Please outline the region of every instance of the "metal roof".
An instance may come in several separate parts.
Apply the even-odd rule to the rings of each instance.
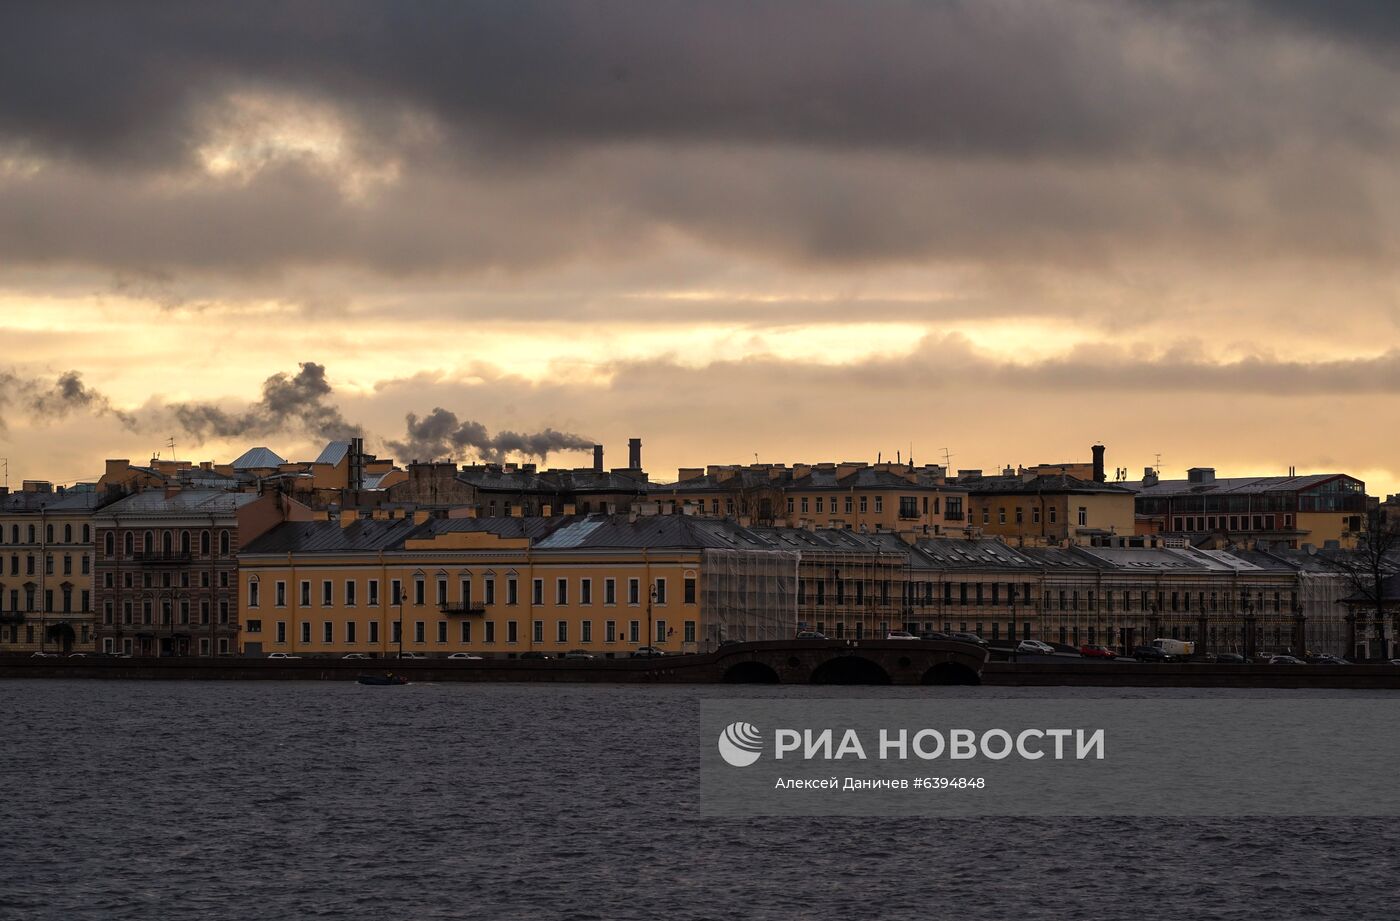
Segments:
[[[251,448],[238,458],[233,461],[231,465],[236,470],[277,467],[286,461],[267,447],[260,446]]]
[[[348,454],[350,447],[349,441],[331,441],[325,446],[314,462],[320,464],[336,465]]]

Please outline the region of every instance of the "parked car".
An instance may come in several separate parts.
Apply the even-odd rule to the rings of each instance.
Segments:
[[[370,659],[370,656],[364,653],[356,653],[352,652],[344,655],[341,659],[348,660],[366,660]]]
[[[643,658],[662,657],[666,655],[665,651],[653,646],[643,646],[630,653],[630,658]]]
[[[426,654],[414,652],[403,652],[398,654],[398,658],[406,660],[425,660],[429,658]]]
[[[1142,662],[1165,662],[1170,661],[1172,657],[1160,648],[1152,645],[1143,645],[1136,647],[1133,651],[1133,658]]]
[[[925,632],[920,634],[919,637],[922,640],[946,640],[951,639],[950,635],[946,633],[934,631],[935,632]]]
[[[1085,644],[1080,647],[1079,652],[1081,656],[1093,658],[1117,658],[1117,652],[1111,648],[1105,645],[1095,644]]]
[[[520,654],[519,658],[523,660],[550,660],[554,657],[544,652],[538,651],[528,651]]]
[[[293,654],[281,652],[268,653],[267,659],[300,659],[301,657]]]
[[[886,640],[916,640],[919,638],[913,634],[904,630],[892,630],[887,633]]]
[[[1242,655],[1234,653],[1220,653],[1212,655],[1214,657],[1208,657],[1206,661],[1212,661],[1218,664],[1246,664],[1248,660]]]
[[[54,652],[37,652],[28,658],[35,659],[58,659],[58,653]]]
[[[825,640],[829,639],[825,634],[815,631],[799,631],[796,635],[796,639],[801,640]]]
[[[566,652],[561,658],[569,660],[591,660],[596,657],[592,654],[585,650],[577,649]]]
[[[66,657],[71,658],[83,658],[87,657],[87,654],[82,652],[75,652],[70,654]]]
[[[1290,655],[1274,655],[1269,658],[1268,664],[1273,665],[1306,665],[1302,660]]]
[[[1391,659],[1390,662],[1391,665],[1400,666],[1400,658],[1395,659]]]
[[[1053,647],[1048,644],[1041,641],[1033,640],[1022,640],[1017,646],[1015,652],[1019,654],[1054,655],[1056,651]]]
[[[477,661],[482,660],[481,656],[476,655],[464,652],[451,653],[447,658],[450,660],[473,660]]]
[[[1348,665],[1353,664],[1348,660],[1339,656],[1324,654],[1307,656],[1305,660],[1307,664],[1338,665]]]
[[[959,641],[972,643],[983,646],[987,646],[988,642],[976,634],[964,632],[954,632],[951,636],[952,639]]]

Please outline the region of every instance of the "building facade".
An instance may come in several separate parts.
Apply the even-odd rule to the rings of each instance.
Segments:
[[[92,488],[67,490],[44,481],[25,481],[19,493],[0,489],[0,653],[22,654],[40,652],[63,654],[94,650],[93,556],[93,515],[99,496]]]

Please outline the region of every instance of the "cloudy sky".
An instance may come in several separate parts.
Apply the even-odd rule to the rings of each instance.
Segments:
[[[966,468],[1086,459],[1091,442],[1106,442],[1110,467],[1214,465],[1223,474],[1348,470],[1379,493],[1400,488],[1400,10],[1391,2],[938,2],[338,3],[6,4],[0,12],[0,449],[11,475],[67,481],[98,475],[104,456],[148,457],[174,436],[179,457],[226,460],[255,443],[304,459],[327,437],[358,426],[378,452],[471,458],[550,448],[549,463],[587,464],[570,446],[600,440],[621,467],[628,436],[640,436],[654,477],[708,462],[843,460],[906,452]]]

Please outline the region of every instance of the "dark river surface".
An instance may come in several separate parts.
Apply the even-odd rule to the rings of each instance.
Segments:
[[[698,687],[448,684],[377,688],[342,683],[70,681],[0,681],[5,706],[0,747],[0,919],[483,918],[624,918],[1248,919],[1400,917],[1400,832],[1395,819],[713,819],[698,815],[697,702],[704,697],[831,696],[1045,696],[1043,689]],[[1222,696],[1241,692],[1195,690],[1177,696]],[[1242,783],[1250,772],[1284,766],[1241,765]]]

